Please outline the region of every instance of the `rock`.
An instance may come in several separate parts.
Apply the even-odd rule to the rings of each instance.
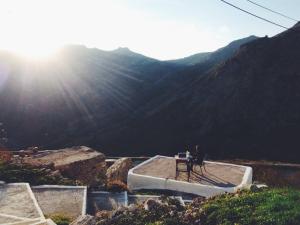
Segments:
[[[147,199],[144,203],[144,209],[148,211],[151,211],[157,209],[161,206],[163,205],[161,201],[152,199]]]
[[[136,211],[138,209],[138,205],[136,204],[130,204],[128,207],[128,211],[131,212]]]
[[[258,185],[252,184],[250,187],[250,191],[255,192],[259,190],[260,189],[256,186]]]
[[[95,217],[96,215],[97,219],[108,219],[112,217],[112,211],[102,210],[97,212],[96,211]]]
[[[40,149],[38,148],[40,147],[31,147],[27,148],[24,152],[28,155],[32,155],[38,153]]]
[[[126,183],[127,183],[127,181],[128,171],[133,167],[132,162],[133,161],[129,158],[120,158],[122,159],[118,159],[112,166],[108,168],[106,175],[107,179],[107,182],[110,182],[118,180],[123,182]]]
[[[95,186],[104,183],[106,179],[106,169],[105,158],[104,154],[87,147],[83,146],[74,147],[63,149],[50,151],[46,151],[42,154],[35,155],[31,157],[24,158],[24,163],[29,164],[35,166],[39,166],[44,167],[52,163],[53,165],[53,170],[59,170],[62,176],[69,178],[73,180],[78,180],[83,184],[91,186]]]
[[[22,158],[22,162],[25,164],[28,164],[33,167],[35,168],[39,168],[46,169],[54,170],[55,168],[54,162],[42,162],[34,160],[32,160],[33,158],[29,156]]]
[[[59,170],[56,170],[52,172],[51,173],[50,175],[54,177],[62,177],[62,176]]]
[[[94,217],[90,215],[86,215],[84,216],[80,216],[74,221],[69,225],[96,225],[96,221],[95,217]]]

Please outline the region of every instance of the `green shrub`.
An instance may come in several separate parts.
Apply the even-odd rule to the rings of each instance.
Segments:
[[[177,200],[162,196],[161,200],[164,204],[159,204],[145,210],[143,204],[137,205],[135,209],[122,209],[114,214],[112,218],[98,218],[98,225],[123,225],[127,224],[134,225],[210,225],[300,225],[300,190],[290,189],[287,188],[283,189],[251,189],[254,191],[244,191],[232,194],[226,194],[214,197],[206,200],[202,198],[194,199],[193,203],[186,206],[182,207]]]
[[[54,214],[52,215],[48,215],[45,217],[52,219],[54,223],[55,222],[58,225],[68,225],[72,222],[71,218],[60,214]]]
[[[267,189],[255,192],[245,191],[238,194],[227,194],[216,197],[207,201],[202,205],[201,220],[201,224],[206,225],[230,225],[234,224],[251,225],[300,225],[300,191],[291,189]]]

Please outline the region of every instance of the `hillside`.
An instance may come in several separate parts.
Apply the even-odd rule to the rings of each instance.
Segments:
[[[208,64],[213,64],[226,60],[232,56],[239,48],[242,45],[252,41],[258,38],[258,37],[252,35],[248,37],[237,40],[230,43],[228,45],[213,52],[209,52],[199,53],[183,58],[174,60],[170,60],[169,62],[173,62],[177,64],[184,65],[193,65],[205,63]]]
[[[111,52],[85,48],[84,46],[66,46],[50,61],[29,61],[11,54],[4,52],[0,54],[1,79],[0,100],[1,107],[0,118],[3,128],[6,132],[2,136],[6,135],[9,141],[5,144],[10,147],[17,148],[35,145],[57,147],[75,143],[79,137],[78,142],[82,143],[85,137],[95,136],[95,131],[106,133],[110,130],[117,130],[126,118],[129,118],[142,99],[146,99],[151,83],[171,72],[176,71],[182,67],[173,64],[156,60],[134,53],[129,50],[124,51],[120,49]]]
[[[86,145],[97,148],[110,155],[134,155],[173,154],[200,143],[212,158],[228,158],[232,157],[276,159],[298,161],[299,155],[297,148],[300,144],[297,137],[300,127],[298,102],[300,81],[298,77],[299,71],[299,27],[295,28],[271,38],[257,38],[253,36],[234,42],[211,54],[208,61],[200,61],[193,65],[169,61],[159,61],[133,52],[126,48],[120,48],[114,51],[103,51],[96,49],[89,49],[82,46],[66,46],[54,60],[43,62],[30,62],[7,53],[1,53],[2,82],[0,100],[2,106],[0,118],[9,140],[3,144],[10,147],[19,148],[35,145],[47,148],[63,147],[73,145]]]
[[[296,161],[300,161],[300,153],[298,149],[300,142],[297,136],[300,130],[300,110],[299,105],[300,75],[299,59],[300,55],[300,30],[297,24],[294,28],[271,38],[266,37],[258,39],[242,46],[233,57],[204,74],[199,73],[195,78],[169,95],[171,99],[150,115],[146,115],[142,120],[137,122],[137,130],[146,129],[153,132],[135,139],[141,140],[141,146],[149,146],[149,150],[156,145],[165,146],[165,149],[173,149],[178,151],[186,146],[192,146],[199,143],[205,149],[211,157],[222,158],[238,157],[245,158],[263,158]],[[153,145],[151,140],[156,140]]]

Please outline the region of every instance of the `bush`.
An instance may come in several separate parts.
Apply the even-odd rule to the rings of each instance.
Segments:
[[[2,148],[0,148],[0,163],[7,163],[11,161],[12,157],[12,153],[7,150],[6,150]]]
[[[45,217],[52,219],[54,223],[56,223],[58,225],[68,225],[72,222],[71,218],[64,215],[58,214],[54,214],[52,215],[48,215]]]
[[[163,204],[145,210],[143,205],[139,205],[134,209],[122,209],[116,213],[109,219],[98,218],[98,225],[123,225],[127,224],[134,225],[209,225],[300,225],[300,191],[292,189],[259,189],[255,191],[244,191],[233,194],[226,194],[205,200],[201,198],[195,199],[192,204],[184,207],[179,206],[176,200],[162,197]]]
[[[124,182],[117,180],[109,182],[108,182],[106,186],[106,189],[109,191],[114,192],[118,192],[127,191],[128,189],[127,185]]]
[[[202,225],[214,225],[218,224],[223,225],[241,224],[246,225],[300,225],[300,191],[291,189],[268,189],[266,190],[260,190],[256,192],[245,191],[238,194],[227,194],[216,197],[205,202],[202,206],[202,210],[200,218]]]

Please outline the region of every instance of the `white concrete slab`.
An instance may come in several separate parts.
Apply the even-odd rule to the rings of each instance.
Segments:
[[[13,183],[11,184],[5,184],[0,186],[0,224],[4,224],[17,223],[24,221],[24,222],[33,220],[38,221],[45,219],[45,218],[30,188],[29,184],[25,183]]]
[[[40,186],[31,186],[32,190],[44,214],[45,215],[62,214],[70,217],[74,219],[82,215],[86,215],[87,193],[87,186],[72,186],[50,185],[42,185]]]
[[[175,169],[173,161],[173,157],[160,156],[158,155],[142,163],[131,169],[128,173],[128,178],[127,182],[130,190],[152,189],[161,190],[167,190],[176,191],[194,194],[206,197],[210,197],[225,192],[233,193],[240,189],[248,187],[252,182],[252,168],[250,167],[218,162],[205,161],[205,165],[208,167],[210,172],[207,172],[207,178],[205,173],[203,173],[202,178],[199,174],[199,181],[194,180],[190,182],[184,180],[176,175]]]

